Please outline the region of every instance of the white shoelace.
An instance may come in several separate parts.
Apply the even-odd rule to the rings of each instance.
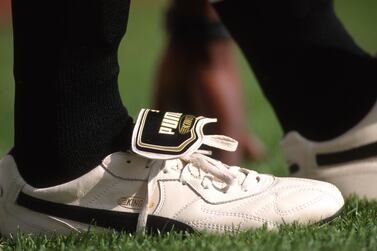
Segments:
[[[247,191],[251,178],[259,182],[259,174],[254,171],[245,169],[235,166],[229,166],[209,157],[203,154],[210,154],[210,152],[198,150],[198,151],[190,155],[184,156],[178,159],[168,160],[163,161],[159,160],[151,160],[149,164],[150,168],[150,172],[148,176],[146,198],[138,218],[137,227],[137,232],[144,231],[147,223],[149,205],[152,194],[157,185],[157,179],[159,171],[167,172],[172,169],[180,171],[182,175],[184,168],[196,167],[200,172],[203,171],[205,175],[200,175],[202,182],[202,186],[207,190],[214,180],[224,184],[222,191],[226,193],[231,186],[241,186],[242,190]],[[205,136],[205,142],[207,145],[229,151],[234,151],[237,146],[237,141],[225,136],[219,135],[213,135],[209,136]],[[185,183],[185,177],[181,176],[181,182]]]

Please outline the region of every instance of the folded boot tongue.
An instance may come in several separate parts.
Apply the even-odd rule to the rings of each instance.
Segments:
[[[209,123],[217,122],[217,119],[200,116],[196,117],[192,115],[187,115],[175,112],[165,112],[147,109],[142,109],[139,114],[133,131],[132,140],[132,151],[146,158],[155,159],[170,159],[179,158],[186,155],[189,155],[199,150],[200,146],[204,144],[210,146],[228,151],[235,151],[238,143],[233,139],[229,137],[221,135],[205,135],[203,131],[204,127]]]

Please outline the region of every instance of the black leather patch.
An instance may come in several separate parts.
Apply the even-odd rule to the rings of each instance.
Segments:
[[[365,159],[373,157],[377,157],[377,142],[375,142],[366,145],[342,151],[330,153],[325,153],[317,154],[316,158],[318,166],[334,165],[343,163]]]
[[[39,199],[21,192],[17,199],[17,204],[33,211],[45,214],[86,224],[105,228],[109,228],[130,233],[135,233],[138,219],[139,213],[123,212],[108,210],[83,207],[73,205],[69,205],[57,203]],[[152,233],[156,233],[158,232],[163,233],[171,231],[187,232],[190,233],[195,231],[190,226],[182,222],[167,218],[153,215],[149,215],[147,222],[147,232]]]

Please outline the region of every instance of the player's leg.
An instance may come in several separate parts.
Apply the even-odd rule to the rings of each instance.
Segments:
[[[107,155],[120,149],[124,142],[118,142],[122,134],[126,134],[132,122],[122,104],[118,89],[117,79],[119,70],[117,56],[117,48],[126,28],[129,4],[128,0],[116,1],[101,0],[59,1],[41,1],[35,2],[15,0],[13,4],[14,46],[14,72],[16,89],[15,104],[15,147],[12,152],[22,175],[30,185],[38,187],[55,185],[81,176],[99,163]]]
[[[46,1],[41,5],[20,0],[14,0],[16,99],[16,124],[25,130],[26,136],[17,127],[16,146],[13,155],[7,155],[0,160],[0,230],[2,235],[15,234],[19,232],[34,233],[64,233],[85,231],[93,224],[102,229],[111,228],[128,232],[146,229],[165,231],[173,229],[186,231],[201,230],[219,232],[245,230],[261,226],[265,224],[272,228],[278,225],[295,222],[310,223],[334,217],[343,205],[344,201],[338,189],[333,185],[319,181],[287,178],[277,178],[234,166],[230,167],[205,155],[202,145],[229,151],[235,150],[238,142],[226,136],[205,134],[208,124],[216,120],[177,113],[141,110],[131,135],[130,120],[120,101],[116,80],[118,71],[116,59],[118,44],[125,30],[129,2],[122,0],[67,0],[50,2]],[[31,135],[26,125],[31,125],[37,136]],[[30,147],[19,152],[19,143]],[[29,101],[34,110],[26,109]],[[27,20],[34,27],[28,27]],[[22,42],[30,40],[30,45]],[[66,180],[70,182],[56,184]]]
[[[274,0],[258,1],[226,0],[217,2],[215,6],[223,21],[242,49],[256,74],[263,90],[273,106],[285,131],[297,130],[309,138],[316,140],[330,139],[341,134],[357,123],[371,108],[377,97],[376,85],[371,83],[376,83],[376,60],[359,48],[344,28],[334,13],[333,2],[329,0],[300,0],[280,1]]]
[[[192,114],[198,114],[218,118],[221,123],[218,123],[214,129],[218,133],[228,135],[239,141],[238,151],[231,153],[221,151],[215,152],[214,156],[225,163],[232,164],[240,164],[244,158],[260,159],[263,153],[263,149],[257,138],[248,130],[245,120],[246,114],[244,110],[242,88],[234,51],[234,44],[229,34],[220,21],[210,4],[205,0],[195,0],[191,1],[181,0],[173,0],[166,16],[166,22],[168,33],[168,42],[164,51],[158,72],[155,88],[155,103],[157,108],[163,110],[182,111]]]
[[[377,60],[363,51],[353,40],[344,28],[334,12],[333,0],[301,0],[279,1],[275,0],[257,1],[225,0],[216,2],[214,6],[245,54],[257,76],[263,90],[273,106],[285,132],[296,131],[305,137],[319,142],[309,141],[295,133],[289,134],[284,143],[284,150],[294,170],[301,175],[328,180],[340,186],[344,194],[355,192],[377,198],[373,185],[377,177],[375,164],[371,164],[370,159],[377,156],[375,144],[377,140],[377,113],[372,108],[377,100]],[[349,130],[358,124],[357,130]]]

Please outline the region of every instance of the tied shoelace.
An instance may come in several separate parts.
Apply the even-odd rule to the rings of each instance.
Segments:
[[[181,174],[180,179],[181,183],[186,183],[185,178],[182,174],[184,169],[192,167],[196,168],[200,172],[204,172],[204,175],[198,175],[202,180],[202,186],[207,190],[213,182],[215,182],[223,184],[221,191],[225,193],[233,186],[240,186],[243,191],[247,191],[251,180],[259,181],[259,175],[256,171],[244,169],[237,166],[229,166],[219,161],[209,157],[211,153],[210,151],[198,150],[192,154],[183,156],[179,158],[170,160],[151,160],[148,166],[151,166],[150,171],[148,176],[146,198],[138,218],[137,227],[137,232],[141,232],[145,230],[147,223],[149,205],[152,194],[157,184],[158,173],[162,171],[167,172],[170,170],[180,170]],[[238,142],[231,138],[220,135],[212,135],[208,136],[205,136],[205,144],[217,148],[228,151],[234,151],[237,147]]]

